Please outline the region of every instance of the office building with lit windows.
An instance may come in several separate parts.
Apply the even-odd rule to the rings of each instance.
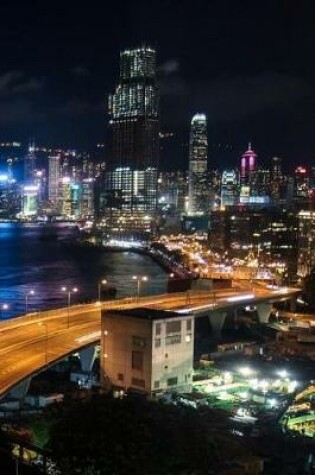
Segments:
[[[298,247],[298,275],[304,277],[308,275],[315,267],[315,212],[313,211],[303,210],[298,213],[299,232]]]
[[[51,205],[55,211],[61,210],[62,192],[61,182],[62,176],[62,162],[60,153],[49,157],[48,159],[49,163],[48,186],[48,197]]]
[[[166,391],[190,392],[192,388],[194,342],[194,316],[159,310],[144,308],[136,308],[127,310],[102,311],[101,334],[101,374],[103,386],[135,391],[153,395]]]
[[[31,143],[28,148],[28,152],[24,159],[24,183],[27,184],[32,184],[34,178],[34,174],[36,166],[36,162],[35,147],[33,143]]]
[[[137,49],[122,51],[120,55],[120,79],[113,95],[109,96],[109,144],[106,170],[104,176],[102,195],[103,207],[104,212],[102,221],[106,229],[114,231],[117,229],[117,220],[123,216],[125,231],[134,230],[134,223],[141,227],[143,221],[143,231],[147,231],[147,222],[153,222],[157,204],[157,174],[159,147],[158,142],[158,109],[159,97],[156,79],[156,51],[150,47],[144,46]]]
[[[18,213],[21,209],[21,189],[14,178],[8,174],[0,174],[0,218],[9,219],[15,218]]]
[[[39,189],[37,185],[24,185],[22,188],[22,208],[21,213],[22,217],[26,217],[27,218],[37,216],[38,212],[39,204]]]
[[[237,204],[238,196],[238,175],[235,170],[223,170],[221,180],[221,208],[224,208],[228,206],[233,206]]]
[[[189,191],[188,214],[193,216],[207,214],[209,211],[209,191],[207,171],[208,140],[207,137],[207,120],[205,114],[196,114],[192,119],[190,132],[189,155]]]

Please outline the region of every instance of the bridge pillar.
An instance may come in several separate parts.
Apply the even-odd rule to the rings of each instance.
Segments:
[[[258,318],[260,323],[264,324],[268,323],[272,308],[273,308],[272,304],[267,302],[268,303],[264,302],[256,305],[257,312],[258,314]]]
[[[82,371],[90,372],[92,369],[95,359],[96,354],[96,350],[95,346],[89,346],[79,352],[81,363],[81,367]]]
[[[9,396],[20,400],[20,403],[24,403],[23,402],[26,396],[30,386],[32,378],[30,377],[29,377],[19,383],[10,390],[9,395]]]
[[[221,332],[224,324],[227,313],[226,311],[222,311],[216,310],[217,311],[212,311],[209,315],[209,319],[212,329],[213,335],[215,338],[219,338],[221,336]]]

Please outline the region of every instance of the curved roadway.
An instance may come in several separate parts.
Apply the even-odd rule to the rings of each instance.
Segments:
[[[169,310],[184,310],[192,312],[200,306],[204,309],[209,305],[209,309],[215,307],[217,309],[229,307],[239,298],[238,303],[242,305],[242,297],[244,297],[244,304],[249,304],[248,293],[241,292],[234,289],[212,292],[192,292],[160,295],[135,299],[127,299],[76,306],[27,315],[7,321],[0,322],[0,397],[6,393],[19,382],[44,368],[48,365],[92,343],[97,343],[100,339],[101,310],[133,308],[137,306]],[[296,288],[278,291],[265,289],[258,289],[252,292],[251,302],[266,300],[277,300],[294,296],[299,292]]]

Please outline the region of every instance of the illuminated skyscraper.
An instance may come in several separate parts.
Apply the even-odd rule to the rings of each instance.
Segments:
[[[233,170],[223,170],[222,174],[221,183],[221,207],[223,208],[227,206],[234,206],[237,202],[237,196],[238,178],[237,173]]]
[[[279,204],[281,196],[281,190],[283,186],[284,176],[283,178],[282,167],[282,162],[281,158],[277,157],[273,157],[271,163],[271,173],[270,188],[271,196],[275,204]]]
[[[248,150],[242,155],[241,160],[241,172],[240,176],[241,180],[241,185],[245,185],[247,186],[251,184],[253,176],[257,169],[257,154],[253,151],[251,147],[251,143],[249,143],[248,146]]]
[[[192,118],[191,125],[189,151],[189,206],[188,210],[190,215],[198,215],[205,214],[209,208],[209,192],[207,178],[207,155],[208,151],[207,128],[207,122],[205,114],[197,114]]]
[[[28,152],[24,159],[24,182],[26,183],[30,183],[33,181],[34,177],[34,172],[36,167],[35,164],[36,160],[36,156],[34,152],[35,148],[34,143],[31,142],[28,149]]]
[[[49,157],[49,175],[48,194],[49,200],[56,211],[59,206],[61,190],[60,184],[61,184],[62,173],[62,169],[61,156],[58,154]]]
[[[301,211],[298,213],[299,225],[298,254],[298,274],[303,277],[307,276],[315,267],[315,211]]]
[[[109,96],[109,113],[111,118],[109,124],[109,149],[104,184],[105,226],[113,231],[118,230],[117,226],[118,218],[126,229],[133,230],[134,224],[140,231],[142,218],[144,223],[143,230],[148,230],[148,216],[153,217],[157,203],[158,130],[158,108],[159,96],[156,81],[156,51],[150,47],[144,46],[138,49],[122,51],[120,55],[120,80],[113,95]]]

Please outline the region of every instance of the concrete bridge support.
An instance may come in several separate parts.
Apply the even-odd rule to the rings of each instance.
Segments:
[[[209,319],[212,329],[214,338],[219,338],[221,335],[222,329],[224,325],[227,313],[226,311],[222,311],[216,310],[217,311],[212,311],[209,315]]]
[[[263,302],[265,303],[260,303],[256,305],[256,307],[258,315],[259,322],[262,324],[264,324],[268,323],[271,312],[273,307],[272,304],[267,302],[268,303]]]
[[[81,363],[81,367],[82,371],[86,372],[90,372],[92,369],[95,360],[96,354],[96,350],[95,346],[91,346],[84,349],[79,352]]]

